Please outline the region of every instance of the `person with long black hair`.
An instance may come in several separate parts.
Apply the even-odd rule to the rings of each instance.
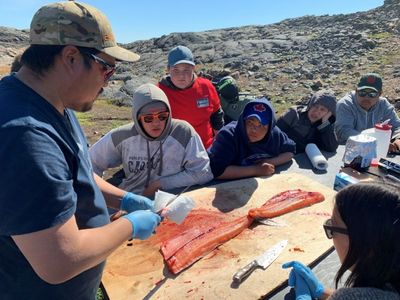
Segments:
[[[343,287],[333,291],[324,288],[309,268],[298,262],[294,261],[284,264],[282,268],[292,268],[289,278],[289,285],[294,287],[297,299],[309,299],[314,298],[335,300],[336,299],[400,299],[400,190],[398,186],[388,184],[368,183],[359,183],[347,187],[338,192],[336,196],[332,217],[325,222],[323,226],[328,239],[332,239],[341,263],[335,279],[337,288],[342,277],[347,270],[352,272],[345,281]]]

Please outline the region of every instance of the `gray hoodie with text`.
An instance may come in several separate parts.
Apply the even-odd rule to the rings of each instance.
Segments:
[[[208,156],[199,136],[190,124],[182,120],[172,119],[170,114],[163,132],[158,138],[153,138],[147,135],[138,120],[138,114],[141,108],[151,102],[138,98],[133,104],[133,123],[128,124],[114,129],[108,133],[92,146],[89,150],[95,174],[101,176],[106,169],[116,167],[122,164],[125,176],[119,188],[132,192],[141,194],[151,181],[160,180],[162,189],[166,190],[198,184],[203,184],[213,179]],[[170,112],[169,102],[160,100],[164,102]]]

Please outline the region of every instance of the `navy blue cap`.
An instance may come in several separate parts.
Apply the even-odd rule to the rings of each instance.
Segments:
[[[172,49],[171,49],[168,55],[168,66],[171,67],[182,63],[189,64],[194,66],[195,65],[193,55],[190,49],[184,46],[178,46]]]
[[[251,117],[254,117],[258,119],[262,125],[267,125],[271,122],[270,117],[267,111],[268,111],[266,105],[262,103],[255,103],[252,105],[247,105],[244,110],[243,115],[244,120],[245,120]]]

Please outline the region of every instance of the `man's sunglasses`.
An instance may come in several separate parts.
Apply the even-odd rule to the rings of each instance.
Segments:
[[[168,119],[169,115],[169,112],[160,112],[158,113],[150,114],[140,115],[139,117],[142,121],[146,123],[150,123],[154,121],[156,117],[159,121],[164,121]]]
[[[81,51],[81,53],[85,54],[86,55],[97,63],[101,65],[103,69],[104,72],[105,70],[105,75],[104,75],[106,83],[115,72],[116,70],[116,66],[108,63],[103,59],[93,54]]]
[[[378,96],[380,94],[377,92],[373,92],[375,91],[370,92],[362,91],[358,91],[358,95],[361,97],[365,97],[374,98]]]
[[[333,233],[335,232],[348,235],[348,233],[347,229],[338,227],[332,226],[332,221],[333,220],[329,219],[328,220],[327,219],[323,225],[324,230],[326,235],[328,239],[332,239],[333,237]]]

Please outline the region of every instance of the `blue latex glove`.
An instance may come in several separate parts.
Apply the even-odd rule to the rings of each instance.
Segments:
[[[309,289],[305,280],[292,269],[289,276],[288,282],[289,286],[294,287],[296,298],[296,300],[311,300],[311,292]]]
[[[309,292],[312,298],[320,298],[324,291],[324,286],[320,283],[311,270],[311,269],[297,261],[293,261],[285,263],[281,266],[284,268],[288,268],[293,267],[289,276],[289,285],[294,286],[296,293],[296,298],[298,289],[300,294],[303,293],[308,289]]]
[[[122,217],[127,219],[131,222],[133,229],[132,238],[137,238],[141,240],[146,239],[151,236],[155,229],[159,224],[161,220],[160,216],[148,210],[140,210],[127,214]]]
[[[153,210],[154,206],[154,205],[153,201],[143,196],[131,193],[132,192],[127,192],[122,199],[120,209],[130,213],[134,211],[141,210]]]

